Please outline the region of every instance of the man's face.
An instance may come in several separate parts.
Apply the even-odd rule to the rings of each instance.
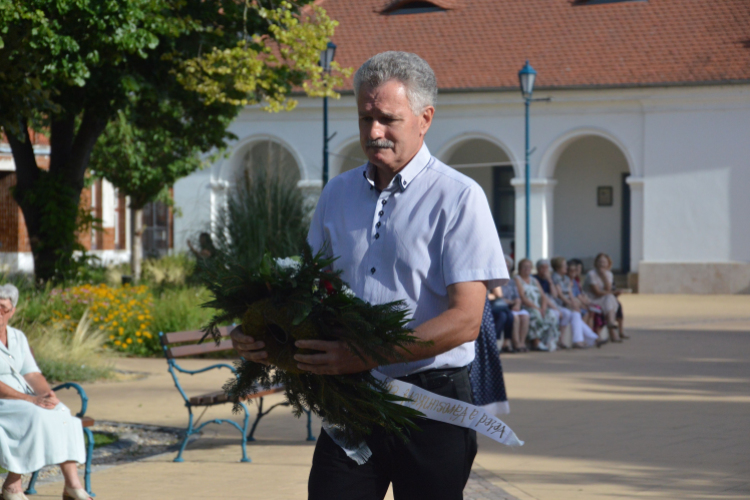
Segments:
[[[391,80],[375,88],[363,86],[358,95],[358,106],[360,137],[361,145],[370,162],[378,167],[396,173],[414,157],[421,147],[425,135],[430,126],[434,112],[434,107],[428,107],[418,116],[414,115],[409,105],[405,86],[399,81]]]

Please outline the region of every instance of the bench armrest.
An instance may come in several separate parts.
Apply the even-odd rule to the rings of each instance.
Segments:
[[[169,360],[172,366],[180,372],[185,373],[191,375],[202,373],[213,369],[224,368],[229,369],[232,373],[236,375],[236,369],[232,366],[225,363],[221,363],[209,366],[201,369],[195,370],[188,370],[181,367],[173,360]]]
[[[85,391],[82,386],[76,383],[72,382],[67,382],[69,383],[64,383],[57,386],[51,390],[55,391],[72,388],[76,390],[81,400],[81,407],[80,411],[76,415],[77,418],[83,418],[87,409],[88,399],[87,395]]]

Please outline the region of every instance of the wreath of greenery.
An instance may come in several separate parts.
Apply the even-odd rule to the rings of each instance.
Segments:
[[[218,326],[240,320],[245,333],[265,343],[271,366],[241,360],[237,363],[238,377],[228,382],[223,389],[235,400],[235,411],[239,410],[238,402],[259,389],[281,384],[297,417],[307,408],[340,431],[340,436],[349,446],[361,443],[377,426],[406,439],[408,428],[414,428],[413,418],[423,416],[420,412],[399,404],[404,398],[389,393],[381,382],[367,372],[344,375],[319,375],[299,370],[293,357],[296,353],[315,352],[296,348],[293,341],[300,339],[341,340],[358,357],[371,359],[381,364],[389,364],[404,359],[399,350],[420,342],[407,327],[408,313],[403,300],[375,306],[357,298],[340,277],[340,272],[330,271],[335,258],[325,258],[323,251],[315,255],[306,243],[299,257],[280,259],[265,255],[256,269],[250,270],[223,260],[204,267],[204,281],[215,298],[203,306],[219,310],[204,331],[219,340]]]

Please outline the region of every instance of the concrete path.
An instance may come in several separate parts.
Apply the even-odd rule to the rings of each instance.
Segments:
[[[605,498],[726,499],[750,498],[750,434],[747,430],[750,404],[750,296],[671,296],[633,295],[622,298],[632,340],[598,349],[503,356],[503,361],[512,412],[505,420],[528,444],[514,451],[482,437],[472,477],[465,495],[466,499],[601,499]],[[237,463],[240,453],[236,431],[228,426],[210,426],[207,433],[188,447],[184,463],[176,464],[168,454],[97,473],[92,480],[98,499],[303,499],[314,445],[305,442],[304,421],[295,419],[286,408],[278,408],[260,424],[257,442],[248,446],[252,464]],[[125,382],[89,384],[85,387],[91,398],[89,413],[99,419],[185,427],[186,412],[161,359],[119,359],[118,368],[148,374],[145,378]],[[214,391],[226,380],[226,372],[187,378],[185,384],[189,393]],[[60,498],[60,484],[40,486],[38,498]],[[231,417],[229,407],[210,408],[204,418]],[[189,367],[205,366],[206,361],[190,360]]]

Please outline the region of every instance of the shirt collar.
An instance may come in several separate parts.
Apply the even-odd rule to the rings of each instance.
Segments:
[[[402,192],[410,185],[420,172],[426,168],[432,162],[432,156],[424,142],[421,148],[408,164],[399,171],[386,189],[392,189],[396,184]],[[363,173],[365,178],[371,186],[375,187],[375,178],[376,166],[368,162]]]
[[[2,351],[9,355],[10,355],[10,348],[14,343],[16,339],[14,337],[11,342],[11,336],[13,336],[13,330],[10,326],[6,326],[6,328],[8,340],[7,341],[8,345],[7,349],[6,347],[1,341],[0,344],[0,351]]]

